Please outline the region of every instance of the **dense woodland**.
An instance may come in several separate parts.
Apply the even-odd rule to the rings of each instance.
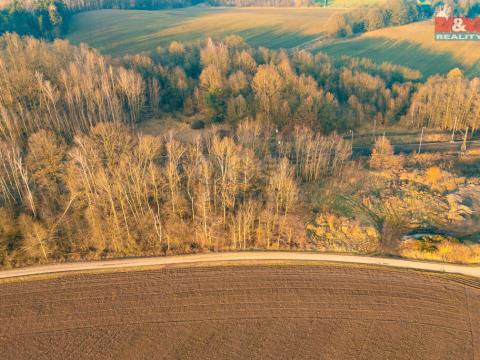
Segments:
[[[58,39],[52,43],[7,33],[0,40],[0,261],[5,267],[31,263],[144,254],[165,254],[250,249],[288,249],[371,253],[384,252],[454,261],[480,261],[480,246],[468,244],[478,227],[480,183],[474,154],[462,159],[431,155],[396,156],[387,137],[378,136],[371,159],[353,159],[349,130],[393,124],[415,128],[478,128],[480,103],[478,79],[465,79],[458,68],[445,77],[434,77],[420,84],[420,74],[406,68],[351,58],[334,59],[320,53],[276,51],[250,48],[239,36],[229,36],[222,42],[207,41],[204,45],[188,46],[174,41],[168,48],[158,48],[152,54],[109,59],[84,46],[76,47]],[[161,131],[159,136],[142,135],[141,124],[154,122],[160,126],[172,116],[183,131]],[[428,231],[439,235],[400,243],[401,238],[413,231]]]
[[[30,35],[38,38],[53,39],[62,37],[68,29],[68,11],[62,2],[54,0],[41,0],[36,2],[32,7],[24,2],[15,0],[6,9],[0,9],[0,34],[7,32],[14,32],[20,35]]]

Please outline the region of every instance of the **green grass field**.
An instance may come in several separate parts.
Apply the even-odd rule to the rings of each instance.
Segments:
[[[118,10],[104,10],[81,13],[73,17],[67,39],[76,44],[84,42],[90,46],[97,48],[104,53],[116,56],[128,53],[134,53],[151,50],[158,46],[168,45],[173,40],[185,42],[203,41],[208,37],[221,38],[229,34],[240,34],[251,46],[263,46],[271,48],[292,48],[300,46],[321,36],[326,22],[331,15],[341,10],[317,8],[215,8],[201,6],[180,9],[156,11]]]
[[[263,46],[276,49],[280,48],[311,47],[315,39],[321,39],[325,24],[329,17],[342,10],[318,8],[215,8],[199,6],[181,9],[156,11],[118,10],[104,10],[81,13],[73,17],[68,38],[74,45],[85,41],[89,46],[97,48],[104,53],[115,56],[152,50],[159,46],[165,46],[174,40],[190,43],[204,40],[208,37],[220,39],[229,34],[240,34],[251,46]],[[439,42],[434,40],[433,22],[427,21],[403,26],[383,29],[365,34],[356,38],[334,42],[315,48],[314,51],[323,51],[333,56],[340,56],[344,55],[369,58],[376,62],[389,62],[409,67],[420,71],[425,78],[434,74],[444,74],[456,67],[460,68],[469,76],[480,75],[480,47],[478,42]],[[337,0],[341,1],[363,2],[372,0]]]
[[[438,73],[443,74],[456,67],[460,68],[469,76],[480,76],[480,44],[474,41],[470,42],[435,41],[433,23],[427,21],[403,26],[383,29],[365,34],[357,38],[344,41],[338,41],[321,47],[318,49],[334,56],[340,56],[344,55],[369,58],[376,62],[389,62],[420,70],[425,78]]]

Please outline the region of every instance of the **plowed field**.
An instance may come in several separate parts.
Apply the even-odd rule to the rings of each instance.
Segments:
[[[295,359],[480,359],[480,285],[473,280],[414,272],[354,266],[263,265],[187,267],[113,273],[71,275],[49,280],[6,283],[0,284],[0,359],[9,359]]]

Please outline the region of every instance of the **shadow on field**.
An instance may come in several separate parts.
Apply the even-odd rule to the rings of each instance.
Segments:
[[[318,50],[333,56],[343,56],[343,55],[368,58],[378,63],[387,62],[404,66],[420,71],[424,78],[437,74],[442,74],[447,73],[453,68],[457,67],[465,71],[464,66],[460,63],[450,54],[437,52],[427,49],[417,44],[404,41],[399,41],[381,37],[371,37],[371,38],[347,40],[327,45]],[[467,74],[473,75],[473,69],[467,69]],[[479,71],[479,63],[475,66]]]

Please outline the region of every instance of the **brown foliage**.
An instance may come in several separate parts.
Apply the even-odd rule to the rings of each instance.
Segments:
[[[376,139],[375,144],[373,149],[369,164],[372,169],[381,170],[395,170],[401,168],[403,164],[403,157],[394,155],[394,151],[393,147],[388,139],[384,136]]]
[[[58,40],[52,43],[47,43],[30,38],[21,39],[17,35],[7,34],[0,39],[0,52],[1,56],[0,67],[0,137],[15,143],[21,140],[22,136],[36,132],[42,129],[71,137],[78,131],[86,131],[96,123],[113,121],[138,122],[144,101],[144,82],[138,74],[120,67],[115,67],[107,63],[106,59],[94,51],[82,46],[75,49],[66,42]]]

